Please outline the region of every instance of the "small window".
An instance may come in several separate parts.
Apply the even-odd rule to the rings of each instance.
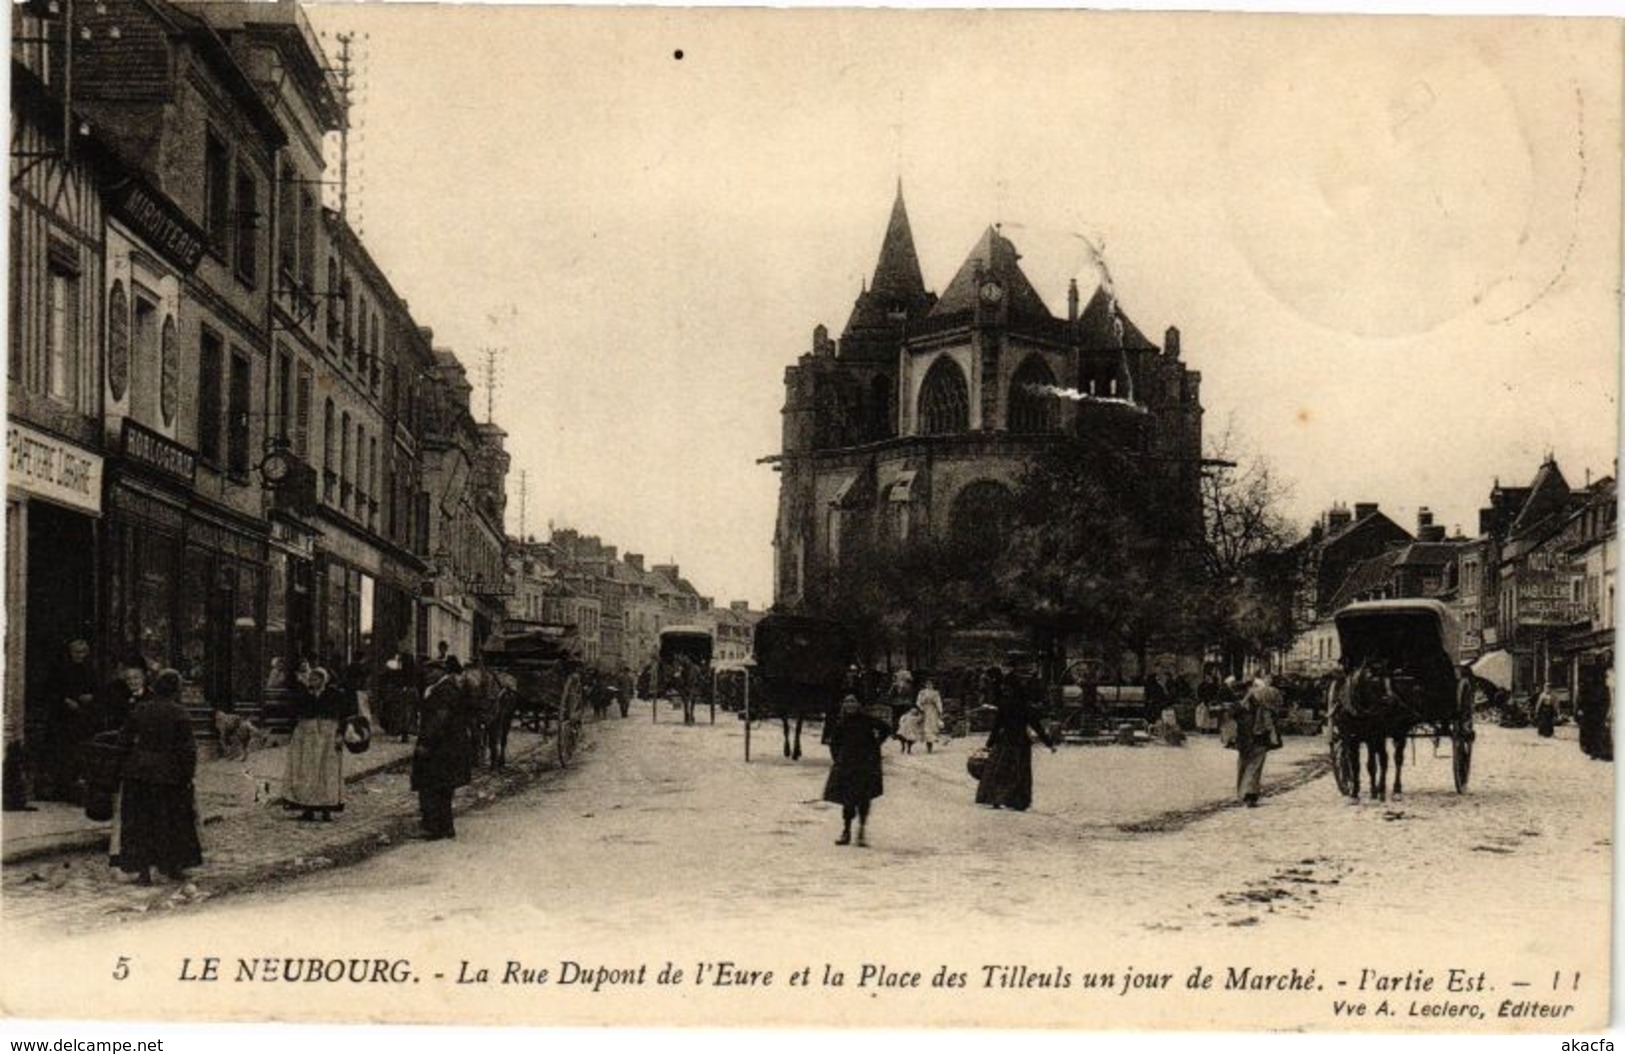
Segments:
[[[199,457],[217,466],[220,460],[223,368],[223,346],[220,338],[205,330],[200,340],[197,441]]]
[[[222,256],[226,255],[229,242],[230,204],[230,154],[224,143],[211,132],[206,135],[204,162],[204,226],[212,248]]]
[[[252,365],[246,356],[234,350],[231,358],[230,371],[227,467],[231,475],[244,476],[249,472],[250,458],[250,426]]]
[[[48,322],[46,336],[45,391],[52,399],[71,404],[77,396],[77,370],[80,359],[79,352],[80,277],[77,273],[59,266],[53,261],[48,272]]]
[[[260,215],[258,210],[257,183],[251,172],[239,166],[236,185],[236,270],[239,277],[249,286],[253,286],[257,279],[257,257],[258,247],[257,232]]]
[[[134,298],[133,317],[133,361],[137,385],[137,396],[132,409],[150,424],[156,410],[161,411],[165,385],[160,339],[158,297],[139,288]],[[155,394],[153,380],[156,375],[158,389]],[[158,397],[155,407],[154,394]]]

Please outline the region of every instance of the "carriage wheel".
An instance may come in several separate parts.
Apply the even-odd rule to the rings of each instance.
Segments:
[[[1357,784],[1355,774],[1349,770],[1348,760],[1344,755],[1344,737],[1340,730],[1333,726],[1329,738],[1329,749],[1332,772],[1339,793],[1344,797],[1351,797],[1357,793]]]
[[[1464,793],[1469,779],[1473,746],[1476,737],[1473,710],[1474,694],[1470,682],[1463,681],[1458,693],[1458,710],[1451,728],[1452,752],[1452,771],[1455,789],[1459,793]]]
[[[581,734],[582,723],[580,678],[575,674],[570,674],[560,695],[558,719],[559,724],[556,740],[558,756],[561,767],[567,767],[573,759]]]
[[[1470,773],[1472,752],[1475,737],[1471,712],[1458,716],[1452,727],[1452,768],[1455,788],[1458,793],[1464,793],[1467,787]]]

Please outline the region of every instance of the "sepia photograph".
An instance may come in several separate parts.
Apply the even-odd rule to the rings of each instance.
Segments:
[[[265,0],[22,0],[11,7],[0,1018],[16,1037],[163,1036],[327,1049],[355,1041],[269,1025],[356,1026],[390,1046],[550,1043],[565,1029],[631,1029],[686,1050],[956,1037],[955,1050],[1018,1030],[1145,1034],[1608,1035],[1613,1011],[1615,584],[1621,318],[1622,31],[1617,18],[1140,11],[669,7]]]

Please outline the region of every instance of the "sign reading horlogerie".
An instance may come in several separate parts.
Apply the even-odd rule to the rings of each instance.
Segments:
[[[98,515],[101,511],[102,475],[103,462],[101,457],[65,441],[20,424],[10,423],[7,429],[7,485],[31,495]]]

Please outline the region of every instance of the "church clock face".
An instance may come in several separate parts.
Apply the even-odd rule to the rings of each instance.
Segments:
[[[988,281],[983,283],[980,289],[980,296],[984,303],[995,304],[1001,300],[1004,294],[1002,287],[997,282]]]

